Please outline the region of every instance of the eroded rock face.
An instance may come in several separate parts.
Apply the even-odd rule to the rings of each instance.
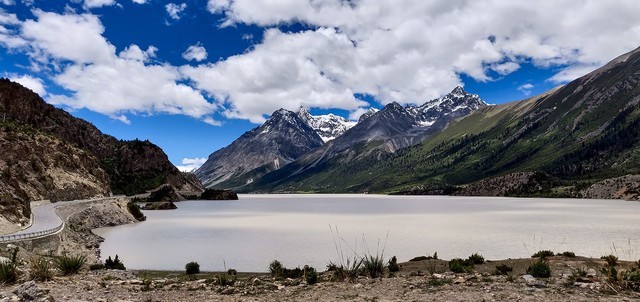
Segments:
[[[640,175],[625,175],[625,176],[603,180],[594,184],[580,192],[581,197],[585,198],[600,199],[615,199],[636,200],[640,200]]]
[[[29,201],[41,199],[62,200],[86,198],[108,194],[134,194],[143,193],[164,184],[170,184],[180,190],[202,192],[202,185],[193,177],[187,177],[170,163],[165,153],[157,146],[147,141],[122,141],[103,133],[93,125],[45,102],[32,91],[6,79],[0,79],[0,201],[0,215],[13,222],[28,219],[30,213]]]
[[[526,196],[548,190],[554,186],[554,178],[546,173],[540,172],[518,172],[486,179],[467,185],[453,195],[470,196]]]

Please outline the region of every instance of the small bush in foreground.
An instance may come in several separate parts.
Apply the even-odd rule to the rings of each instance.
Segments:
[[[534,277],[543,278],[547,278],[551,276],[551,270],[549,264],[545,261],[541,259],[532,264],[527,268],[526,272]]]
[[[104,268],[109,269],[126,270],[126,268],[119,258],[117,254],[116,254],[114,259],[113,259],[109,256],[105,261]]]
[[[185,265],[186,274],[188,275],[192,275],[200,273],[200,265],[196,262],[190,262]]]
[[[399,265],[398,265],[396,256],[393,256],[388,262],[388,268],[390,272],[397,272],[400,270]]]
[[[626,271],[621,274],[622,278],[623,286],[628,289],[636,291],[640,291],[640,269],[634,268],[633,269]]]
[[[31,262],[30,269],[30,275],[33,280],[42,281],[46,281],[50,280],[53,276],[53,269],[52,271],[53,266],[51,262],[47,259],[43,257],[38,257],[40,258],[35,259]]]
[[[277,260],[273,260],[270,264],[269,267],[269,271],[272,277],[277,278],[278,278],[282,277],[283,267],[281,263]]]
[[[574,252],[566,251],[561,254],[561,255],[565,257],[571,258],[575,258],[576,256]]]
[[[496,269],[495,274],[498,275],[507,275],[513,271],[513,267],[509,266],[506,265],[506,264],[502,264],[500,265],[496,265],[495,267]]]
[[[483,264],[485,260],[483,256],[477,253],[475,253],[468,257],[469,262],[470,262],[474,264]]]
[[[136,220],[140,221],[144,221],[146,220],[146,216],[141,212],[140,206],[136,203],[132,201],[127,203],[127,208],[130,213]]]
[[[455,273],[465,273],[470,272],[472,271],[474,266],[472,262],[471,262],[467,259],[464,260],[459,258],[455,258],[455,259],[450,260],[448,264],[451,271]]]
[[[347,279],[351,281],[355,280],[360,274],[362,264],[363,260],[356,257],[351,258],[347,258],[344,265],[338,265],[332,262],[327,265],[327,271],[333,273],[331,280],[334,281],[343,281]]]
[[[89,266],[89,270],[93,271],[94,270],[100,270],[105,269],[105,265],[102,263],[94,263]]]
[[[0,261],[0,283],[7,283],[9,284],[14,283],[17,279],[17,266],[15,262],[13,261]]]
[[[547,250],[542,250],[537,252],[532,255],[532,258],[539,258],[543,259],[547,257],[550,257],[555,255],[553,251]]]
[[[608,255],[606,256],[602,256],[601,259],[605,260],[607,264],[607,266],[612,267],[613,267],[617,266],[618,262],[618,257],[617,257],[613,255]]]
[[[383,257],[380,255],[372,256],[374,255],[368,255],[363,258],[362,265],[363,263],[363,268],[369,277],[374,278],[382,277],[384,270],[384,264]]]
[[[316,284],[318,279],[318,275],[315,269],[315,268],[305,265],[304,268],[304,278],[308,285],[312,285]]]
[[[57,269],[65,276],[75,274],[79,272],[84,265],[86,261],[86,256],[70,256],[64,255],[57,258],[56,265]]]

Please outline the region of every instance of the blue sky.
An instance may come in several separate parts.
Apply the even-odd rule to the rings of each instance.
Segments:
[[[281,107],[292,109],[305,105],[315,114],[333,112],[354,118],[362,110],[371,106],[379,108],[392,101],[419,104],[442,95],[459,85],[490,103],[498,104],[538,94],[593,70],[619,55],[640,46],[640,6],[632,0],[606,1],[586,0],[577,5],[575,1],[532,1],[359,0],[351,1],[329,0],[205,0],[169,1],[145,0],[78,0],[72,1],[0,0],[0,75],[20,82],[37,92],[47,101],[93,123],[104,132],[122,139],[148,139],[162,147],[175,165],[197,162],[259,124],[272,112]]]

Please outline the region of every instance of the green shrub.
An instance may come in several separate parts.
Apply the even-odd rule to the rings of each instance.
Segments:
[[[110,256],[105,260],[104,267],[104,268],[108,269],[125,270],[126,270],[126,268],[119,258],[120,257],[116,254],[114,259],[113,260]]]
[[[574,252],[566,251],[561,254],[561,255],[565,257],[571,258],[575,258],[576,256]]]
[[[438,256],[437,252],[434,252],[433,256],[418,256],[413,258],[409,260],[411,262],[427,260],[438,260]]]
[[[105,265],[102,263],[94,263],[96,264],[92,264],[89,266],[89,270],[100,270],[105,269]]]
[[[398,265],[396,256],[393,256],[388,262],[388,268],[390,272],[398,272],[400,269],[399,265]]]
[[[56,262],[56,266],[64,276],[75,274],[79,272],[86,262],[86,256],[70,256],[64,255],[59,257],[58,257]]]
[[[47,259],[43,257],[38,257],[40,258],[35,259],[31,262],[30,269],[30,275],[33,280],[46,281],[50,280],[53,276],[52,263]]]
[[[192,275],[200,273],[200,265],[196,262],[190,262],[185,265],[186,274],[188,275]]]
[[[540,259],[532,264],[527,268],[526,272],[534,277],[545,278],[547,278],[551,276],[551,271],[550,267],[548,263],[542,259]]]
[[[463,273],[470,272],[473,270],[474,264],[467,259],[464,259],[456,258],[451,260],[450,260],[448,264],[450,270],[455,273]]]
[[[317,283],[318,277],[317,273],[315,269],[315,268],[305,265],[304,268],[304,278],[308,285],[313,285]]]
[[[506,264],[502,264],[500,265],[496,265],[495,267],[496,269],[495,274],[498,275],[507,275],[513,271],[513,267],[509,266],[506,265]]]
[[[368,255],[363,258],[362,264],[364,270],[370,278],[377,278],[382,276],[384,271],[384,263],[382,255],[378,255],[374,256],[372,255]]]
[[[327,271],[333,272],[332,281],[342,281],[347,280],[352,281],[356,279],[360,274],[362,268],[363,258],[358,258],[354,256],[353,258],[347,258],[345,265],[338,265],[332,262],[327,265]]]
[[[622,273],[622,279],[624,287],[628,289],[636,291],[640,291],[640,269],[634,268],[633,269],[626,271]]]
[[[477,253],[475,253],[468,257],[469,262],[475,264],[483,264],[485,260],[483,256]]]
[[[10,284],[16,282],[18,274],[17,273],[17,266],[15,262],[13,261],[0,261],[0,283],[5,283]]]
[[[613,267],[617,266],[618,262],[618,257],[617,257],[613,255],[608,255],[606,256],[602,256],[601,259],[605,260],[607,264],[607,266],[612,267]]]
[[[216,281],[215,283],[220,286],[229,286],[233,285],[236,281],[237,279],[237,275],[235,274],[229,274],[229,272],[225,273],[227,274],[217,274],[216,277]]]
[[[550,257],[555,255],[554,252],[553,252],[549,250],[541,250],[532,255],[532,258],[539,258],[543,259],[547,257]]]
[[[273,260],[270,264],[269,267],[269,271],[272,277],[277,278],[282,278],[283,268],[282,263],[277,260]]]

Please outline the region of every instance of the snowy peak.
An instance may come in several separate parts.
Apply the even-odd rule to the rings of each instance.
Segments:
[[[372,107],[371,107],[364,113],[359,117],[358,122],[359,123],[366,119],[374,114],[380,110]]]
[[[488,104],[481,99],[477,94],[471,94],[465,91],[461,86],[457,86],[449,93],[440,98],[429,101],[418,107],[408,106],[407,110],[415,116],[419,125],[424,126],[431,126],[435,121],[443,116],[450,116],[453,118],[464,116],[480,108],[487,106]]]
[[[298,117],[310,127],[317,132],[324,142],[332,140],[341,135],[356,124],[356,122],[350,121],[340,116],[331,114],[315,116],[311,115],[305,107],[300,107],[297,113]]]

